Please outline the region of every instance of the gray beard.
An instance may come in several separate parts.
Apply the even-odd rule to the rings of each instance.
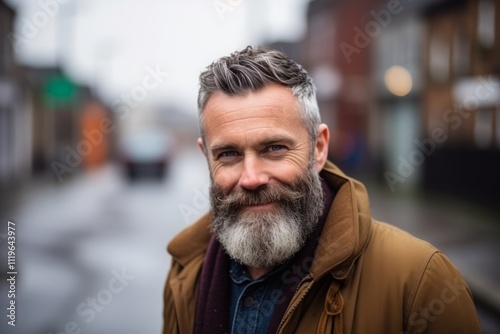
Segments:
[[[311,162],[303,174],[293,185],[264,186],[252,191],[243,189],[225,196],[220,188],[212,184],[210,190],[210,195],[212,210],[212,231],[231,258],[247,266],[256,268],[273,267],[286,261],[302,248],[309,234],[314,230],[323,211],[324,203],[324,196],[319,175]],[[262,212],[247,212],[241,211],[242,206],[264,204],[274,201],[278,206],[270,211]]]

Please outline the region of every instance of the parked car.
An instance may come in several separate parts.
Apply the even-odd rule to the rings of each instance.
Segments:
[[[124,166],[127,177],[131,180],[144,177],[152,177],[163,178],[168,168],[172,158],[174,146],[173,139],[166,130],[153,128],[143,128],[124,134],[120,140],[120,154],[121,160]]]

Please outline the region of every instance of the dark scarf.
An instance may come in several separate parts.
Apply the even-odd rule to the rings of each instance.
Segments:
[[[213,235],[208,246],[207,252],[201,274],[199,288],[199,295],[196,306],[194,333],[199,334],[215,334],[229,333],[229,306],[230,296],[229,257],[217,239]],[[310,266],[328,213],[333,199],[332,193],[325,181],[322,179],[322,185],[325,196],[325,206],[316,228],[311,234],[307,240],[304,246],[294,257],[291,262],[291,265],[299,265],[301,269],[306,262]],[[276,306],[270,322],[268,332],[272,334],[276,332],[288,305],[299,283],[309,270],[305,271],[293,272],[293,279],[286,279],[290,283],[283,284],[283,295],[281,299],[285,301]]]

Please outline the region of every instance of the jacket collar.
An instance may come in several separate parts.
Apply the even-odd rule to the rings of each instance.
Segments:
[[[333,270],[333,276],[338,279],[344,279],[348,274],[353,264],[364,248],[370,235],[371,217],[366,189],[361,183],[347,176],[331,162],[327,162],[324,168],[321,172],[321,176],[325,179],[335,195],[315,254],[310,274],[313,279],[319,278],[326,273]],[[174,260],[185,266],[195,258],[205,254],[211,235],[209,227],[210,223],[210,213],[207,213],[192,225],[181,232],[168,244],[168,251],[172,256]]]
[[[176,261],[184,267],[196,257],[205,255],[211,237],[210,226],[210,213],[206,213],[193,224],[182,231],[172,239],[167,248],[168,252],[172,255],[174,261]]]
[[[343,279],[349,274],[354,262],[361,254],[369,238],[371,229],[371,217],[367,192],[363,184],[347,176],[331,162],[327,162],[321,174],[330,186],[335,194],[322,234],[317,247],[310,274],[313,279],[317,278],[332,270],[333,276],[338,279]]]

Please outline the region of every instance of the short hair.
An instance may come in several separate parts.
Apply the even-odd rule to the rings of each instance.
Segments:
[[[223,57],[215,61],[204,70],[199,76],[200,86],[198,97],[199,119],[200,132],[203,140],[203,110],[208,100],[213,93],[220,92],[233,96],[242,95],[262,89],[271,84],[278,84],[288,87],[293,95],[297,98],[302,120],[307,128],[312,146],[316,140],[321,119],[315,93],[316,89],[311,78],[303,67],[279,51],[260,47],[248,46],[244,49],[233,53],[229,56]]]

